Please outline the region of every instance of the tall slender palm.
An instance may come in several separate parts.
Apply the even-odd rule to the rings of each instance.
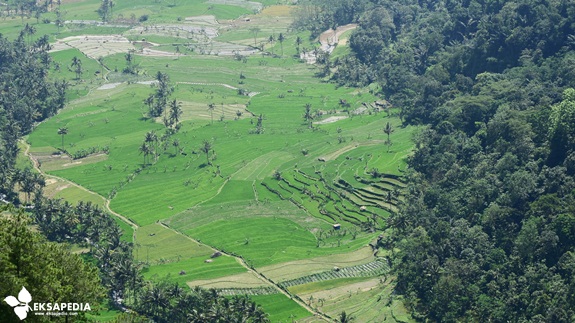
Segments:
[[[212,149],[212,145],[208,140],[204,140],[202,145],[200,148],[201,151],[206,154],[207,161],[207,165],[211,165],[211,162],[209,157],[209,153]]]
[[[72,62],[71,67],[75,69],[72,70],[76,73],[76,79],[80,79],[83,72],[82,64],[81,60],[74,56],[72,60]]]
[[[274,51],[273,44],[275,40],[275,37],[272,35],[270,35],[268,39],[268,41],[271,45],[272,56],[274,53]]]
[[[313,114],[311,110],[311,105],[310,103],[306,103],[305,106],[304,114],[303,116],[306,123],[307,121],[309,129],[310,128],[313,128],[312,122],[314,118]]]
[[[259,27],[253,27],[251,28],[250,29],[250,33],[251,31],[254,36],[254,47],[257,47],[256,41],[257,35],[261,30]]]
[[[285,35],[284,37],[283,33],[280,33],[277,39],[280,43],[281,52],[281,56],[283,56],[283,43],[285,40]]]
[[[355,319],[356,318],[352,316],[347,314],[345,311],[342,311],[339,316],[336,320],[336,322],[341,323],[349,323],[354,321]]]
[[[66,127],[62,127],[58,129],[58,134],[61,135],[62,141],[62,145],[61,143],[62,149],[63,151],[64,149],[64,136],[68,134],[68,128]]]
[[[145,142],[143,142],[139,148],[140,154],[141,152],[144,156],[144,167],[147,163],[146,162],[146,159],[148,155],[151,151],[151,148],[149,144]]]
[[[172,145],[173,145],[175,149],[174,156],[176,156],[178,152],[178,149],[180,145],[180,143],[179,138],[178,140],[177,138],[173,140]]]
[[[170,110],[169,117],[171,125],[172,124],[176,125],[179,123],[181,115],[182,115],[181,102],[177,102],[176,98],[175,100],[171,101],[169,106]]]
[[[387,153],[388,152],[390,151],[390,147],[392,143],[391,144],[390,138],[390,134],[394,132],[394,130],[390,123],[388,122],[387,121],[386,125],[383,130],[384,133],[387,134],[387,139],[386,143],[388,147]]]
[[[303,42],[300,36],[297,36],[296,40],[295,42],[298,54],[300,53],[300,46]]]
[[[213,124],[213,112],[215,108],[215,104],[214,103],[210,103],[208,106],[208,110],[210,111],[211,119],[211,124]]]

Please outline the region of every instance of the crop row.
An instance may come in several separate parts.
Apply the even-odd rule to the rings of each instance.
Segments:
[[[277,289],[272,287],[258,287],[256,288],[226,288],[216,289],[218,294],[223,296],[246,295],[268,295],[280,293]]]
[[[361,265],[341,268],[334,268],[334,270],[314,274],[290,280],[285,281],[279,284],[283,288],[315,282],[344,278],[367,277],[371,277],[383,275],[388,272],[390,268],[386,261],[377,260],[372,262]]]

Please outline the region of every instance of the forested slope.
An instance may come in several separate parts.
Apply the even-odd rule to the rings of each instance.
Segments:
[[[575,3],[571,1],[388,1],[318,1],[307,1],[295,26],[314,30],[355,21],[360,25],[350,39],[351,55],[336,60],[332,66],[332,79],[343,85],[379,84],[382,96],[401,109],[404,122],[429,125],[415,139],[417,148],[410,160],[408,203],[390,219],[395,245],[400,251],[394,260],[399,292],[405,295],[416,315],[435,321],[492,321],[497,322],[514,321],[574,322],[575,318],[575,92]],[[321,17],[314,22],[309,17]]]

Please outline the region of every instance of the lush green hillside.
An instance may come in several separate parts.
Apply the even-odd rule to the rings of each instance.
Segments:
[[[575,249],[575,215],[573,207],[574,171],[573,110],[575,78],[572,70],[575,5],[568,1],[513,1],[493,2],[471,1],[359,1],[355,2],[310,0],[301,10],[295,26],[318,32],[333,24],[359,23],[349,42],[351,53],[332,62],[332,79],[340,84],[377,84],[382,95],[401,110],[404,122],[429,125],[415,139],[417,150],[409,160],[407,203],[389,220],[394,230],[390,243],[400,250],[394,260],[398,281],[398,290],[407,296],[412,309],[423,319],[445,322],[468,321],[529,321],[570,322],[575,319],[574,304],[573,256]]]

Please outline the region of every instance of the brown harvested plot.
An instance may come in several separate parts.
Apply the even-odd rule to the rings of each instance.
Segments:
[[[181,56],[181,54],[163,51],[151,49],[149,48],[142,48],[144,49],[136,54],[143,56],[164,57],[177,57]]]
[[[357,28],[357,24],[350,24],[346,25],[337,27],[335,31],[333,29],[329,29],[323,32],[319,37],[319,41],[321,45],[319,50],[326,52],[331,53],[339,43],[339,37],[345,32]],[[308,52],[303,52],[300,54],[300,58],[310,64],[314,64],[316,61],[316,53],[312,51]]]
[[[185,20],[188,24],[189,23],[197,25],[217,25],[219,24],[214,15],[203,15],[201,16],[196,16],[186,17]]]
[[[252,272],[248,272],[240,274],[222,277],[214,279],[202,280],[197,280],[186,283],[189,287],[194,287],[198,286],[204,288],[219,288],[217,289],[226,288],[255,288],[264,286],[268,286],[264,281],[259,278]]]
[[[37,160],[40,166],[43,171],[51,171],[64,169],[76,166],[82,164],[82,165],[96,163],[106,160],[109,156],[106,154],[98,154],[90,156],[80,159],[74,160],[67,155],[62,154],[60,155],[53,155],[50,153],[34,153],[30,154],[31,158]]]
[[[260,11],[263,7],[262,3],[257,2],[242,0],[208,0],[207,3],[214,4],[220,4],[224,5],[237,6],[245,8],[249,10],[256,11]]]
[[[361,146],[365,146],[370,145],[368,146],[374,145],[378,145],[382,143],[378,141],[374,141],[374,142],[367,144],[363,145],[355,144],[349,145],[339,149],[331,153],[321,157],[322,158],[326,161],[333,160],[345,153],[357,148]]]
[[[321,299],[330,300],[334,302],[337,301],[338,298],[347,296],[351,293],[364,292],[369,291],[381,285],[381,278],[375,278],[364,281],[350,284],[329,289],[306,293],[297,294],[303,299],[306,299],[313,295],[313,299]]]
[[[282,5],[274,5],[267,7],[260,12],[261,16],[265,16],[284,17],[288,17],[291,15],[291,11],[295,8],[294,6]]]
[[[122,36],[118,35],[84,35],[82,36],[74,36],[65,38],[57,41],[53,46],[52,52],[53,51],[68,49],[71,47],[78,49],[87,56],[94,59],[118,53],[126,53],[130,50],[134,50],[135,49],[129,40]]]
[[[308,259],[294,261],[258,268],[258,271],[274,281],[279,282],[297,278],[326,271],[331,270],[335,267],[346,267],[368,263],[374,260],[371,248],[367,246],[352,252]]]
[[[315,122],[312,123],[318,125],[333,123],[347,118],[348,118],[347,116],[332,116],[323,120]]]

